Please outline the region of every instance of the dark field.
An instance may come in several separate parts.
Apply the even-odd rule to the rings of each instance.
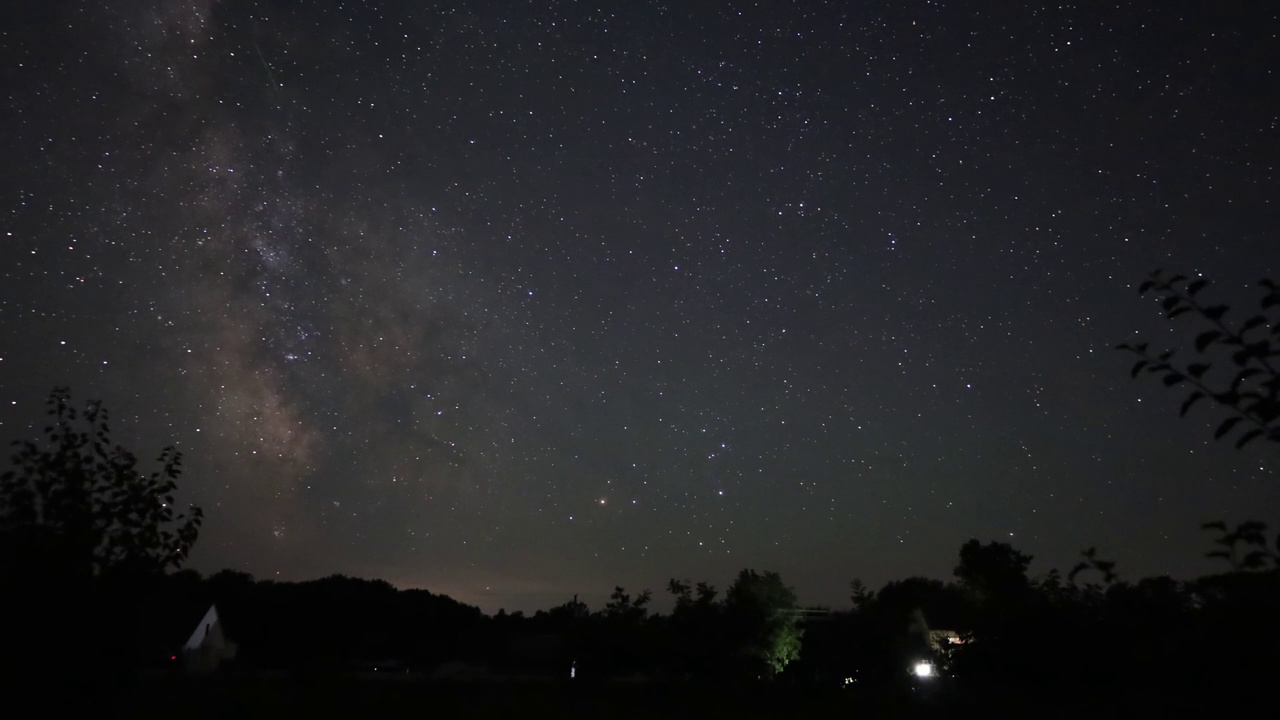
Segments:
[[[943,687],[885,690],[823,690],[777,686],[711,687],[656,683],[506,682],[480,683],[431,683],[417,679],[343,676],[303,678],[154,677],[131,680],[101,691],[87,710],[99,716],[142,718],[539,718],[636,718],[891,718],[1008,717],[1012,718],[1203,717],[1230,707],[1230,703],[1187,703],[1162,692],[1137,692],[1129,698],[1091,699],[1082,697],[1036,698],[1008,690],[966,695],[956,689]]]

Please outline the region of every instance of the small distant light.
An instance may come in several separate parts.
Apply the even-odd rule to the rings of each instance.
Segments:
[[[914,675],[920,678],[932,677],[934,674],[934,668],[931,662],[923,661],[915,664],[913,668]]]

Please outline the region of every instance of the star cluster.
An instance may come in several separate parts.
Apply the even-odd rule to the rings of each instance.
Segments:
[[[1133,575],[1200,570],[1200,521],[1276,507],[1276,452],[1215,445],[1209,412],[1178,421],[1175,396],[1129,379],[1115,344],[1141,336],[1173,345],[1182,335],[1131,289],[1153,267],[1206,274],[1225,301],[1251,303],[1248,284],[1276,272],[1277,15],[1267,3],[1242,3],[1234,14],[1187,2],[1095,6],[949,2],[405,3],[155,0],[133,3],[20,2],[6,6],[0,36],[7,170],[0,180],[0,431],[16,439],[38,430],[42,395],[62,383],[113,408],[121,440],[146,452],[174,441],[187,453],[183,492],[208,513],[194,566],[292,579],[341,572],[443,591],[488,609],[548,607],[574,594],[600,599],[616,584],[660,589],[671,576],[725,581],[742,566],[778,569],[808,603],[846,605],[848,580],[949,575],[958,545],[971,536],[1006,540],[1038,557],[1036,570],[1072,565],[1081,546],[1099,545]]]

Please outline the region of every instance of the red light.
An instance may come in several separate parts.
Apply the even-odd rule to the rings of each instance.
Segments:
[[[172,661],[176,661],[177,657],[176,655],[171,655],[170,660]]]

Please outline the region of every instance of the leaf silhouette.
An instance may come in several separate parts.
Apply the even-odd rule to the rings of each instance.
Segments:
[[[1236,532],[1239,536],[1249,542],[1260,545],[1265,544],[1265,539],[1264,534],[1267,527],[1266,523],[1254,520],[1242,522],[1238,526]]]
[[[1241,562],[1241,566],[1247,569],[1255,569],[1264,566],[1266,560],[1269,556],[1264,551],[1256,550],[1247,553]]]
[[[1263,430],[1259,429],[1254,429],[1247,432],[1239,438],[1235,444],[1236,449],[1242,449],[1245,445],[1263,434]]]
[[[1252,329],[1262,325],[1265,325],[1267,321],[1266,316],[1258,315],[1249,319],[1242,325],[1241,332],[1242,334]]]
[[[1230,417],[1223,421],[1216,430],[1214,435],[1215,439],[1220,439],[1228,433],[1236,425],[1243,419],[1239,417]]]
[[[1262,373],[1262,371],[1256,368],[1245,368],[1236,375],[1231,384],[1233,390],[1238,388],[1243,381]]]
[[[1091,566],[1086,562],[1080,562],[1068,573],[1068,581],[1074,583],[1076,576],[1081,572],[1088,569]]]
[[[1204,392],[1196,391],[1191,394],[1183,404],[1180,411],[1180,416],[1185,416],[1194,403],[1205,397]]]

